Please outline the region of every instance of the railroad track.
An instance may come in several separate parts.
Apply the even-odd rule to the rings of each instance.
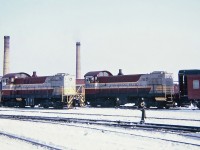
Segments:
[[[0,132],[0,135],[8,137],[13,139],[20,140],[20,141],[29,143],[33,145],[41,147],[45,149],[56,150],[61,150],[61,148],[59,148],[49,145],[36,141],[32,139],[27,138],[12,134],[3,132]]]
[[[28,110],[13,110],[16,112],[31,112],[38,113],[42,114],[40,113],[49,114],[60,114],[65,115],[63,114],[76,115],[92,116],[97,116],[112,117],[117,117],[132,118],[141,118],[141,116],[127,115],[115,115],[99,114],[93,114],[81,113],[77,113],[61,112],[57,112],[51,111],[47,112],[37,111],[33,110],[35,111],[30,110],[26,111]],[[176,120],[183,121],[187,121],[200,122],[200,119],[194,119],[178,118],[174,118],[158,117],[148,117],[148,119],[152,119],[163,120],[161,119],[168,120],[173,120],[178,121]],[[12,110],[0,110],[0,111],[4,112],[2,111],[14,111]]]
[[[137,122],[118,121],[105,120],[89,119],[71,118],[53,117],[36,116],[32,116],[14,115],[1,115],[0,118],[6,119],[10,119],[27,120],[33,120],[48,121],[61,122],[74,123],[91,124],[109,126],[113,126],[127,128],[133,129],[136,128],[150,129],[159,130],[164,130],[180,132],[194,132],[192,133],[200,132],[200,127],[196,126],[189,126],[175,125],[163,124],[149,123],[141,124]]]
[[[4,119],[8,119],[24,121],[38,122],[41,123],[56,124],[63,125],[72,126],[91,129],[95,130],[99,130],[103,132],[112,132],[120,134],[124,134],[134,136],[147,138],[156,140],[160,140],[168,142],[183,144],[200,147],[200,144],[194,143],[190,143],[186,141],[179,141],[172,139],[167,139],[162,137],[158,137],[142,135],[136,133],[132,133],[129,131],[133,130],[133,129],[140,130],[147,130],[155,132],[163,132],[163,128],[165,133],[172,134],[176,134],[181,136],[185,136],[199,140],[200,140],[200,136],[195,136],[195,134],[191,135],[187,133],[193,133],[200,132],[200,127],[180,126],[173,126],[162,124],[140,124],[137,122],[131,122],[115,121],[103,120],[83,119],[65,118],[51,117],[47,117],[25,116],[19,115],[21,116],[11,115],[1,115],[0,118]],[[122,128],[129,129],[131,130],[124,130],[127,132],[122,132],[117,130],[117,128],[113,128],[113,127],[117,127]],[[107,127],[112,127],[108,129],[104,128]],[[91,125],[95,125],[93,126],[88,126],[88,124]],[[53,148],[58,149],[54,147],[53,147]]]

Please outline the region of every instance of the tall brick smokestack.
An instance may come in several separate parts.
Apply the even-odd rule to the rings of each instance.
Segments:
[[[80,57],[80,42],[76,42],[76,79],[81,79],[81,63],[80,60],[81,62]]]
[[[10,44],[10,36],[4,36],[4,56],[3,71],[3,75],[10,73],[9,72],[9,58]]]

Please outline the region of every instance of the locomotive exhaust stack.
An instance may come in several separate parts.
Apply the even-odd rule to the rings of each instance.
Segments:
[[[120,75],[125,75],[122,73],[122,69],[119,69],[118,77]]]
[[[9,58],[10,44],[10,36],[4,36],[4,55],[3,70],[3,75],[10,73],[9,72]]]
[[[33,73],[32,77],[37,77],[36,71],[33,71]]]

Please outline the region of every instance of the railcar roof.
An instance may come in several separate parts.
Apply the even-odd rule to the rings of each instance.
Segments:
[[[15,77],[21,78],[28,77],[32,77],[28,74],[23,72],[18,72],[20,73],[10,73],[3,76],[2,78],[14,78],[12,77],[16,78]]]
[[[179,74],[191,75],[194,74],[200,74],[200,70],[196,69],[193,69],[189,70],[179,70]]]
[[[85,74],[84,77],[87,76],[97,76],[101,73],[104,72],[108,73],[109,76],[113,76],[112,73],[108,72],[110,71],[102,70],[104,71],[92,71]]]
[[[133,75],[119,75],[108,77],[102,77],[98,78],[100,83],[105,83],[103,82],[107,83],[122,82],[137,82],[140,78],[142,74],[135,74]]]

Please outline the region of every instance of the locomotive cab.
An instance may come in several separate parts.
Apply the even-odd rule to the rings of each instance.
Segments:
[[[4,86],[8,84],[9,79],[8,78],[4,78],[2,81],[2,86]]]
[[[3,76],[1,82],[2,80],[2,89],[6,88],[6,85],[9,85],[14,84],[15,80],[15,79],[19,78],[23,78],[30,77],[30,75],[26,73],[21,72],[19,73],[13,73],[7,74]]]
[[[95,80],[96,78],[92,76],[88,76],[86,77],[85,78],[85,83],[87,84],[91,83],[95,83],[97,81]]]
[[[85,74],[84,79],[85,77],[85,83],[87,84],[94,83],[98,83],[99,82],[98,77],[106,77],[113,76],[110,72],[106,71],[96,71],[92,72],[87,72],[89,73]]]

